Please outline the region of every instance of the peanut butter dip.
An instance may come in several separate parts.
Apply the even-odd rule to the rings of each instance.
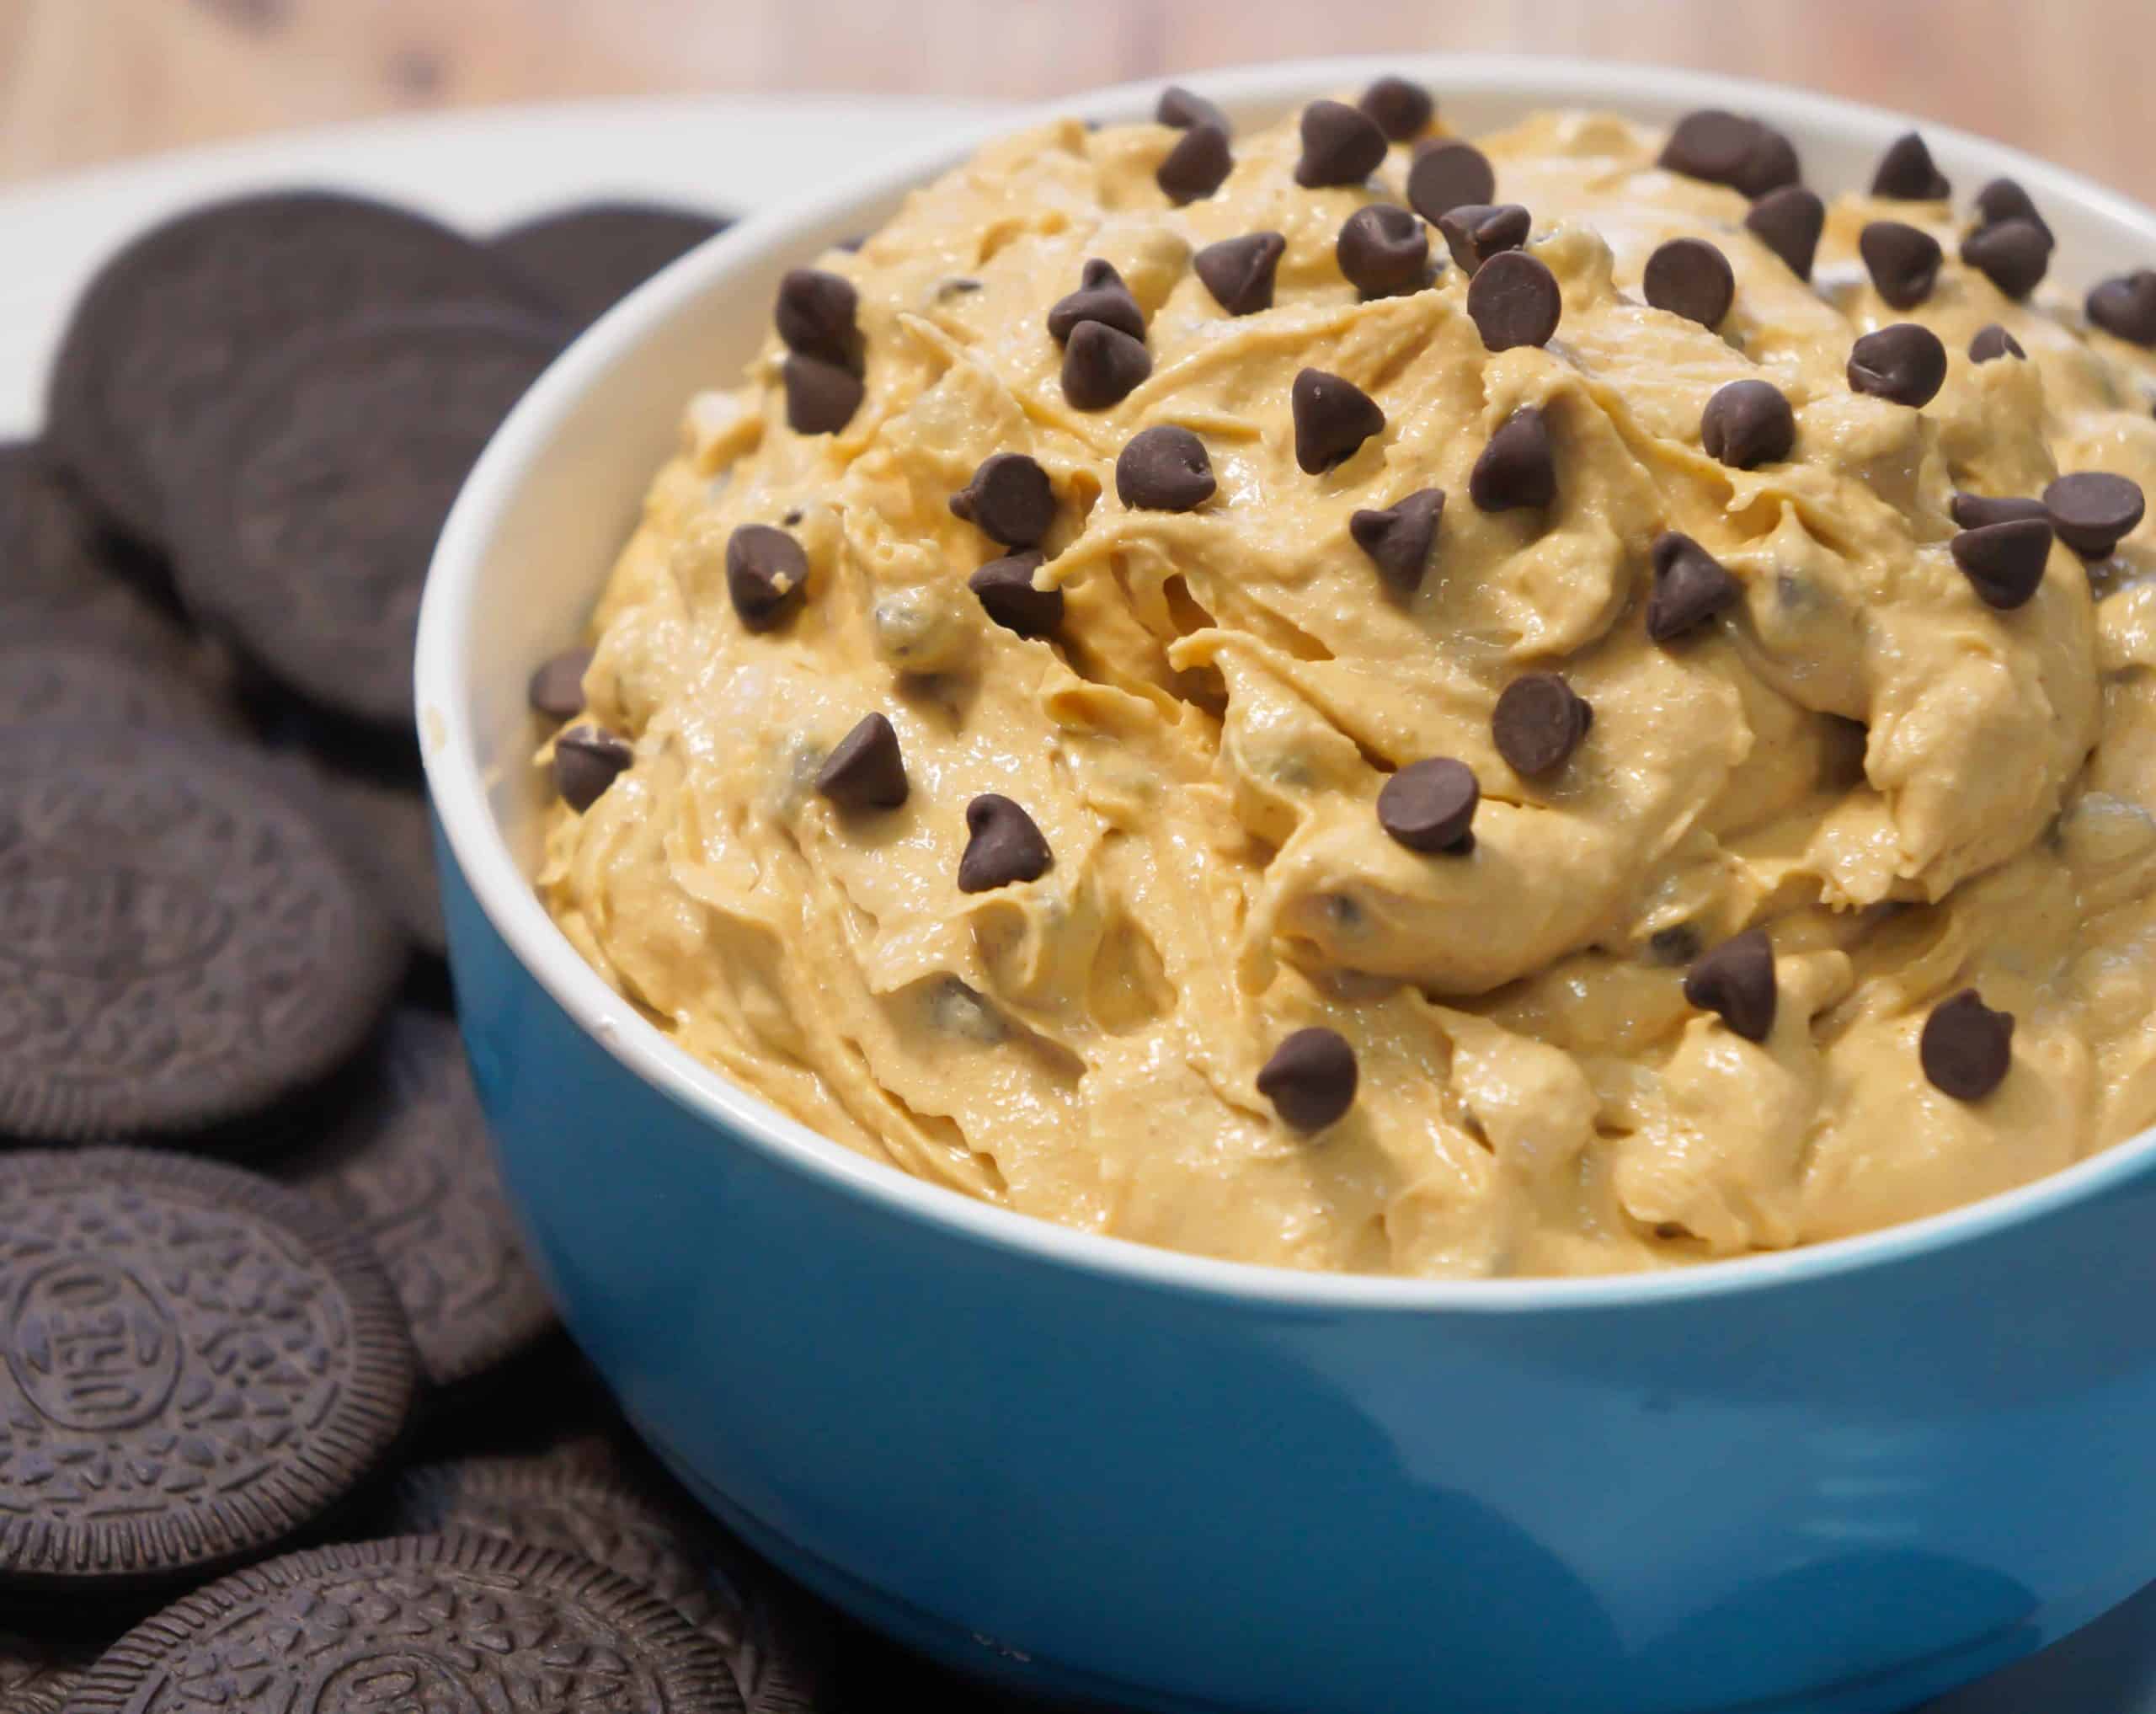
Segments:
[[[782,294],[778,328],[739,387],[700,393],[593,617],[579,724],[541,752],[562,782],[539,888],[580,953],[686,1051],[817,1130],[918,1177],[1065,1225],[1211,1256],[1306,1268],[1436,1276],[1593,1273],[1678,1265],[1869,1231],[2040,1178],[2156,1120],[2156,546],[2127,484],[2041,499],[2063,472],[2156,482],[2156,374],[2132,278],[2087,312],[2052,280],[2017,301],[2051,252],[2047,230],[1961,248],[2015,211],[1994,185],[1979,214],[1898,144],[1876,193],[1829,197],[1811,275],[1787,144],[1723,115],[1665,134],[1600,114],[1545,113],[1477,142],[1495,190],[1438,228],[1481,170],[1436,122],[1391,140],[1334,103],[1230,137],[1206,104],[1177,94],[1165,124],[1047,125],[991,145]],[[2023,499],[2002,519],[1956,496]]]

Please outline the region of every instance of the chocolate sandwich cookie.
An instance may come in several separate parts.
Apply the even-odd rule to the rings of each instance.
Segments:
[[[502,259],[457,232],[408,210],[330,191],[296,191],[244,196],[187,211],[138,237],[104,264],[76,306],[54,367],[47,402],[51,438],[101,508],[139,540],[163,542],[173,507],[205,462],[201,444],[242,371],[264,353],[374,317],[422,308],[498,313],[505,304],[538,316],[549,308]]]
[[[446,956],[446,936],[423,767],[416,744],[408,737],[339,722],[264,686],[253,702],[259,732],[376,895],[377,901],[416,951],[438,960]]]
[[[507,1367],[486,1388],[469,1391],[455,1400],[456,1409],[437,1412],[424,1423],[414,1461],[444,1465],[479,1459],[639,1487],[648,1487],[658,1468],[590,1364],[568,1338],[547,1339],[533,1354]],[[387,1524],[366,1534],[393,1533]]]
[[[100,1652],[97,1647],[72,1646],[0,1630],[0,1714],[63,1714],[69,1695]]]
[[[380,908],[412,948],[436,961],[446,956],[446,934],[424,783],[416,759],[399,745],[355,745],[333,724],[293,718],[291,707],[280,707],[271,717],[272,741],[287,777],[366,884]]]
[[[237,708],[213,693],[202,676],[179,669],[163,654],[122,643],[109,632],[59,624],[39,630],[0,633],[0,727],[28,723],[83,726],[112,725],[157,734],[237,734],[241,724]]]
[[[170,597],[163,568],[115,540],[100,525],[74,483],[61,471],[50,451],[36,442],[0,442],[0,631],[14,638],[34,636],[56,624],[109,638],[114,643],[177,666],[188,665],[197,650]]]
[[[423,784],[367,775],[329,772],[324,777],[336,814],[350,826],[353,837],[347,852],[376,889],[378,899],[414,948],[438,960],[446,956],[446,937],[439,878],[435,867],[433,835]]]
[[[665,1602],[608,1568],[569,1555],[469,1535],[412,1537],[298,1552],[232,1574],[146,1621],[109,1650],[74,1694],[74,1714],[113,1714],[152,1707],[181,1714],[286,1714],[381,1707],[427,1711],[616,1710],[639,1714],[740,1714],[742,1704],[716,1646],[697,1634]]]
[[[491,1144],[452,1022],[408,1006],[392,1014],[378,1043],[339,1087],[326,1135],[277,1163],[277,1177],[308,1190],[368,1240],[395,1284],[428,1383],[441,1390],[474,1380],[532,1348],[556,1326],[551,1304],[524,1252],[494,1167]]]
[[[19,996],[0,1040],[0,1135],[25,1141],[80,1141],[120,1136],[182,1140],[272,1108],[318,1082],[368,1037],[404,966],[404,948],[331,834],[268,760],[211,737],[48,724],[10,728],[0,751],[0,945],[5,990]]]
[[[249,367],[196,467],[183,510],[175,512],[178,579],[189,606],[285,686],[336,713],[403,731],[412,726],[410,673],[419,594],[437,536],[465,476],[503,417],[559,350],[565,334],[553,323],[472,315],[431,314],[351,326],[291,346]]]
[[[579,328],[590,325],[636,286],[732,223],[729,218],[700,211],[642,202],[608,201],[584,204],[542,214],[505,229],[489,240],[489,248],[524,277],[567,323]]]
[[[795,1714],[818,1706],[819,1674],[803,1644],[798,1610],[777,1575],[718,1535],[686,1493],[664,1496],[601,1477],[507,1460],[479,1459],[419,1467],[400,1478],[390,1503],[389,1524],[401,1534],[468,1534],[576,1555],[614,1569],[664,1599],[721,1649],[750,1714]]]
[[[268,1549],[323,1517],[376,1470],[401,1433],[416,1386],[416,1362],[391,1284],[361,1238],[309,1199],[232,1167],[166,1153],[103,1149],[0,1155],[0,1588],[24,1595],[99,1595],[197,1576]]]

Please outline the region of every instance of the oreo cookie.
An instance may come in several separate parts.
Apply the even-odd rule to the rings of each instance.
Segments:
[[[424,789],[392,782],[347,775],[334,782],[331,788],[365,837],[367,854],[361,861],[375,881],[383,903],[415,948],[437,959],[446,957],[446,937],[439,878],[435,869],[432,828]]]
[[[138,237],[104,264],[77,303],[54,366],[46,414],[53,442],[99,505],[133,537],[163,542],[177,504],[205,462],[200,443],[240,375],[262,351],[378,316],[428,307],[498,312],[504,303],[542,316],[547,307],[499,258],[459,233],[408,210],[338,193],[312,190],[243,196],[187,211]]]
[[[84,1141],[120,1135],[182,1140],[296,1098],[347,1060],[372,1031],[404,966],[403,945],[330,835],[263,758],[206,736],[154,736],[120,728],[42,724],[8,728],[0,741],[0,1134],[26,1141]]]
[[[94,634],[177,667],[191,662],[195,643],[171,603],[165,569],[109,537],[46,448],[35,442],[0,442],[0,631],[13,638],[32,637],[55,625]]]
[[[732,223],[730,218],[694,210],[643,202],[606,201],[573,206],[533,217],[497,233],[488,246],[547,301],[563,321],[579,328],[590,325],[636,286]]]
[[[510,1460],[483,1459],[416,1468],[399,1480],[391,1506],[391,1525],[401,1532],[472,1534],[575,1554],[618,1570],[674,1606],[693,1627],[719,1647],[750,1714],[789,1714],[818,1706],[817,1676],[777,1576],[718,1535],[685,1495],[669,1506],[623,1482]]]
[[[99,1595],[198,1576],[268,1549],[320,1519],[376,1470],[399,1436],[416,1388],[416,1362],[389,1282],[361,1239],[307,1199],[235,1168],[169,1154],[105,1149],[0,1155],[0,1588],[24,1594]]]
[[[565,335],[551,322],[434,314],[352,326],[291,346],[250,369],[211,437],[175,535],[179,583],[189,607],[284,686],[337,714],[404,732],[412,727],[410,673],[420,592],[436,537],[467,472],[505,414],[558,352]]]
[[[0,1631],[0,1714],[63,1714],[70,1694],[101,1651],[94,1647],[72,1646]]]
[[[287,720],[282,709],[273,722],[277,740],[297,741],[304,750],[284,755],[295,783],[305,793],[354,868],[362,875],[382,909],[414,949],[436,961],[446,955],[446,931],[424,787],[418,763],[402,745],[351,745],[329,723]]]
[[[403,734],[388,734],[328,717],[264,684],[253,704],[262,740],[369,884],[381,905],[414,950],[438,961],[446,957],[446,941],[423,767],[417,745]]]
[[[488,1373],[537,1345],[557,1325],[546,1291],[526,1257],[494,1166],[492,1145],[472,1090],[453,1022],[408,1006],[393,1013],[372,1052],[353,1071],[326,1136],[278,1164],[278,1177],[308,1190],[370,1241],[397,1288],[426,1380],[437,1389],[451,1388]]]
[[[618,1710],[642,1714],[740,1714],[742,1705],[716,1645],[699,1636],[663,1600],[606,1567],[569,1555],[471,1535],[412,1537],[298,1552],[233,1574],[148,1619],[110,1648],[74,1692],[73,1714],[114,1714],[150,1707],[234,1714],[291,1714],[291,1710]]]
[[[43,632],[0,633],[0,727],[31,722],[76,726],[115,725],[152,734],[235,734],[240,727],[238,711],[211,691],[202,680],[93,630],[53,627]]]
[[[547,1340],[536,1352],[504,1369],[483,1389],[468,1389],[456,1396],[454,1409],[434,1412],[424,1423],[412,1454],[414,1461],[440,1466],[479,1459],[646,1488],[653,1486],[657,1467],[601,1380],[569,1338]]]

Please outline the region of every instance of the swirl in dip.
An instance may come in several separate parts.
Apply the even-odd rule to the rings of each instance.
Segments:
[[[540,889],[583,956],[687,1051],[816,1129],[920,1177],[1067,1225],[1209,1255],[1310,1268],[1429,1275],[1580,1274],[1674,1265],[1857,1233],[1961,1204],[2052,1172],[2156,1121],[2156,543],[2135,487],[2156,478],[2156,277],[2108,281],[2084,307],[2041,284],[2052,238],[2011,186],[1955,201],[1919,143],[1897,144],[1870,194],[1810,200],[1784,140],[1729,115],[1694,115],[1670,137],[1612,116],[1549,113],[1464,148],[1401,90],[1329,104],[1232,137],[1206,104],[1175,92],[1157,125],[1051,125],[1002,141],[910,198],[881,232],[788,279],[772,335],[739,387],[700,393],[593,617],[590,642],[534,699],[576,720],[541,753],[561,784]]]

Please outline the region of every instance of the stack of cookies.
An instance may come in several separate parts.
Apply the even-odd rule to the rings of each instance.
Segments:
[[[45,440],[0,448],[0,1714],[129,1707],[783,1710],[833,1706],[835,1663],[865,1646],[726,1537],[645,1457],[559,1331],[506,1208],[456,1037],[410,707],[410,662],[419,597],[433,542],[462,480],[502,414],[577,331],[649,273],[724,224],[704,213],[619,204],[573,208],[479,242],[408,211],[332,193],[256,195],[181,216],[125,246],[85,291],[55,366]]]

